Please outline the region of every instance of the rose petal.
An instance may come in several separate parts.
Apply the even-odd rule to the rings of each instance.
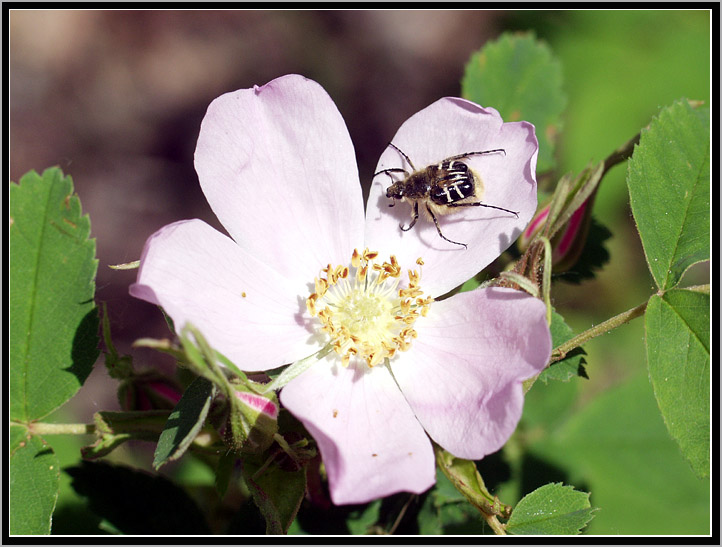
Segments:
[[[435,480],[435,468],[433,451],[430,443],[387,369],[381,366],[370,369],[364,365],[351,365],[346,369],[337,365],[338,358],[322,360],[286,386],[280,393],[281,403],[301,420],[318,444],[328,475],[332,500],[336,504],[363,503],[401,491],[420,493],[432,486]]]
[[[237,246],[233,241],[200,220],[175,222],[163,228],[149,238],[143,252],[137,282],[129,287],[131,295],[161,306],[173,320],[178,333],[188,321],[199,329],[211,345],[243,370],[263,370],[280,366],[311,354],[317,347],[308,344],[309,334],[299,313],[305,310],[305,304],[299,301],[299,286],[295,286]]]
[[[214,212],[229,233],[240,246],[287,277],[312,281],[325,264],[347,264],[352,250],[363,243],[363,204],[354,150],[344,121],[330,97],[317,83],[297,75],[289,75],[274,80],[264,86],[227,93],[212,102],[202,123],[195,155],[195,164],[202,188]]]
[[[545,306],[540,300],[512,289],[493,288],[461,293],[443,301],[433,303],[427,317],[419,319],[415,325],[418,335],[409,351],[391,365],[394,376],[417,417],[431,438],[455,456],[468,459],[479,459],[501,448],[512,434],[520,418],[523,404],[522,381],[539,373],[547,364],[551,351],[551,339],[545,316]]]
[[[463,99],[443,98],[416,114],[404,123],[391,141],[409,157],[417,171],[452,156],[469,152],[502,149],[506,152],[471,157],[462,160],[482,178],[484,189],[482,202],[518,212],[518,218],[506,212],[484,207],[466,207],[451,209],[451,213],[437,218],[444,236],[451,240],[467,244],[468,248],[453,244],[440,238],[433,222],[422,215],[412,230],[404,232],[398,227],[401,222],[407,227],[411,221],[412,205],[398,201],[392,209],[385,193],[392,180],[386,173],[376,176],[371,187],[366,216],[366,246],[384,254],[395,254],[401,264],[412,264],[420,256],[424,261],[422,288],[434,297],[445,293],[472,277],[490,263],[515,241],[535,212],[537,201],[535,173],[538,146],[533,126],[526,122],[505,123],[494,109],[481,107]],[[390,147],[382,154],[376,170],[402,167],[411,171],[410,166],[397,151]],[[401,175],[393,174],[398,181]]]

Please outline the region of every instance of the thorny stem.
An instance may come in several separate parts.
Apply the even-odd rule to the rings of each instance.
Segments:
[[[568,352],[592,339],[608,332],[642,315],[647,308],[647,301],[636,307],[615,316],[597,325],[578,335],[554,349],[550,363],[551,364],[564,358]]]

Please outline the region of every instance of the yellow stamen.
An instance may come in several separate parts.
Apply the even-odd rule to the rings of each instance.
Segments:
[[[318,318],[321,332],[328,334],[334,351],[341,357],[341,366],[348,367],[352,356],[373,367],[395,356],[398,351],[407,351],[417,334],[412,327],[419,317],[428,315],[432,297],[420,298],[423,293],[420,287],[421,273],[408,270],[408,287],[398,288],[401,277],[401,267],[395,256],[390,256],[389,261],[379,264],[372,261],[378,256],[377,252],[366,249],[361,253],[354,249],[350,263],[354,271],[352,276],[349,267],[329,264],[321,270],[321,277],[314,279],[314,292],[305,300],[310,316]],[[415,264],[422,265],[424,261],[419,258]]]

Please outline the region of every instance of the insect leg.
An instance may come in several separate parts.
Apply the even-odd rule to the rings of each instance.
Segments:
[[[458,242],[451,240],[444,236],[441,230],[436,216],[431,209],[427,203],[426,208],[428,212],[431,216],[436,227],[438,233],[441,238],[449,242],[457,245],[462,246],[466,249],[467,245],[463,243]]]
[[[518,218],[518,212],[512,211],[508,209],[479,202],[473,203],[449,203],[444,206],[451,207],[463,207],[478,206],[497,209],[513,214]]]
[[[407,231],[413,228],[419,217],[418,206],[418,202],[414,202],[414,210],[413,218],[409,226],[405,228],[404,228],[403,224],[398,225],[402,231]]]

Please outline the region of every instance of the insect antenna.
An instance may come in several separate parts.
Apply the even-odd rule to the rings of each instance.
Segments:
[[[513,214],[518,218],[518,212],[513,211],[502,207],[492,205],[479,202],[473,203],[450,203],[445,205],[448,207],[463,207],[478,206],[497,209]]]
[[[462,159],[474,155],[484,155],[501,152],[506,155],[505,149],[491,149],[493,150],[479,151],[469,152],[450,157],[444,161],[452,161]]]
[[[417,171],[407,154],[405,153],[398,147],[391,142],[387,145],[390,146],[399,152],[405,159],[411,168],[415,171]]]
[[[408,171],[402,168],[387,168],[389,169],[384,169],[374,173],[373,177],[375,177],[380,174],[394,172],[400,172],[408,175]]]

